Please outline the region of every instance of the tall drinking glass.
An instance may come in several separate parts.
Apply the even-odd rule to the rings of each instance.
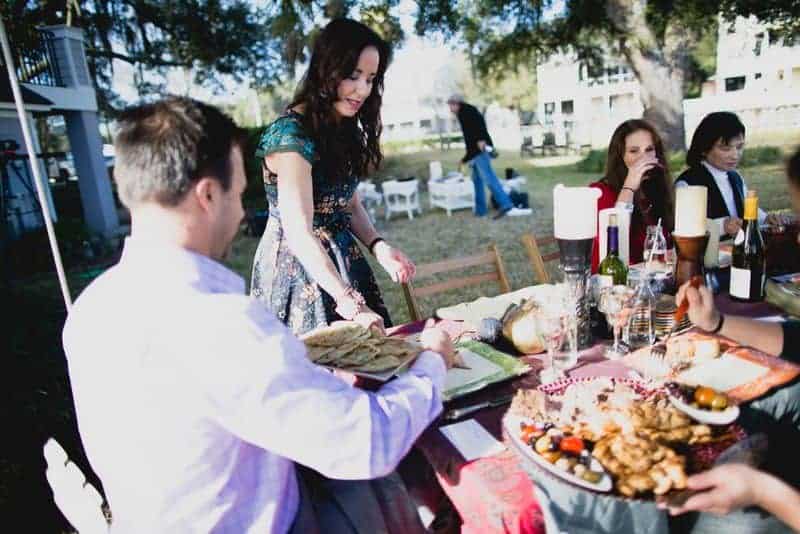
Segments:
[[[558,379],[561,375],[561,371],[556,368],[554,364],[556,352],[560,349],[563,343],[565,334],[565,311],[562,306],[554,305],[540,308],[536,313],[536,322],[537,328],[545,341],[547,351],[543,362],[544,366],[540,374],[540,379],[541,383],[548,383]]]
[[[561,297],[565,311],[565,316],[566,338],[568,343],[569,351],[564,354],[562,365],[564,369],[570,368],[577,364],[578,358],[578,336],[579,308],[583,306],[587,288],[587,278],[584,272],[563,271],[564,283],[560,285],[560,289]]]

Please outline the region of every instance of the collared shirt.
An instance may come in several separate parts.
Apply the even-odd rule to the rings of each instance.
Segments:
[[[112,533],[255,533],[286,532],[291,526],[299,503],[294,462],[302,463],[333,479],[369,479],[390,473],[424,429],[440,412],[445,367],[441,357],[425,351],[405,374],[372,393],[356,389],[306,359],[304,345],[260,303],[244,295],[244,280],[210,258],[183,249],[133,239],[127,241],[121,262],[96,279],[77,300],[64,328],[63,338],[81,438],[93,468],[102,481],[113,515]]]
[[[712,176],[722,196],[729,214],[733,217],[742,218],[744,214],[739,214],[736,206],[734,194],[727,172],[717,168],[706,161],[702,159],[701,163],[709,172]],[[721,236],[726,235],[724,224],[726,218],[722,218],[714,219],[719,227],[719,232]],[[763,224],[767,214],[763,210],[759,208],[758,213],[759,224]],[[748,189],[746,184],[742,179],[742,201],[747,195]],[[685,181],[679,180],[676,184],[679,182],[685,185]]]

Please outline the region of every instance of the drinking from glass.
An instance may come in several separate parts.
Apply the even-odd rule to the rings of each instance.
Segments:
[[[633,298],[636,292],[631,288],[624,285],[616,285],[608,288],[604,288],[601,292],[598,309],[605,314],[607,321],[612,328],[613,334],[613,345],[606,350],[605,356],[609,359],[619,359],[629,351],[621,345],[619,340],[622,327],[626,325],[631,314],[632,310]]]

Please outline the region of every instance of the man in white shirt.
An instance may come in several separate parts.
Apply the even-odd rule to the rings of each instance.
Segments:
[[[91,465],[102,481],[113,516],[112,533],[205,532],[230,533],[306,531],[315,525],[295,521],[308,518],[296,475],[295,461],[333,479],[366,480],[390,474],[426,426],[440,413],[444,376],[454,357],[451,341],[441,331],[431,330],[423,335],[426,348],[408,372],[372,393],[357,389],[306,360],[304,345],[259,303],[244,295],[244,280],[218,262],[227,254],[243,218],[241,200],[246,184],[242,154],[243,134],[229,118],[213,107],[185,98],[171,98],[125,111],[118,122],[115,177],[120,197],[131,212],[132,228],[120,262],[95,280],[78,299],[64,326],[63,338],[81,437]]]

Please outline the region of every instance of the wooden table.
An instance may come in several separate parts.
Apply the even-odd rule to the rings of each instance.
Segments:
[[[545,518],[535,496],[533,480],[521,466],[519,457],[510,449],[493,456],[467,462],[438,429],[444,422],[437,420],[419,439],[416,446],[433,468],[441,487],[462,518],[462,532],[466,534],[477,533],[486,534],[499,533],[528,534],[545,532]],[[521,388],[533,388],[539,385],[538,374],[542,363],[537,355],[521,358],[532,367],[532,371],[525,376],[492,386],[448,403],[446,409],[466,406],[512,393]],[[617,362],[609,362],[602,357],[604,343],[599,343],[580,354],[579,364],[567,374],[572,377],[624,374],[624,366]],[[764,303],[744,304],[735,302],[725,295],[719,295],[715,301],[722,312],[757,317],[780,315],[780,310]],[[499,440],[503,441],[501,421],[508,407],[502,406],[477,412],[471,416]],[[434,323],[430,320],[398,327],[393,333],[410,334]],[[445,321],[436,323],[457,336],[463,323]]]

